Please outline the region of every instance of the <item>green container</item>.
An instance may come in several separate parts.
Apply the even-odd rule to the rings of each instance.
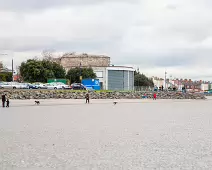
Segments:
[[[67,80],[65,79],[48,79],[47,83],[61,82],[62,83],[67,84]]]

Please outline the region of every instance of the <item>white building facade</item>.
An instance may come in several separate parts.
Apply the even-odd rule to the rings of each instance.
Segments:
[[[92,67],[97,76],[97,79],[99,79],[101,87],[104,90],[124,90],[122,91],[129,90],[134,90],[134,75],[135,69],[131,68],[133,67],[115,66],[111,66],[107,67]]]

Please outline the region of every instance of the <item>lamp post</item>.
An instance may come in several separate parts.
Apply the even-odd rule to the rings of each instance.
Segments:
[[[14,71],[13,58],[12,61],[12,83],[14,80]]]
[[[166,88],[166,77],[167,73],[165,69],[165,90]]]

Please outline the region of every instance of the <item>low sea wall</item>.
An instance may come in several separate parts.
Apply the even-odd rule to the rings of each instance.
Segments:
[[[85,95],[87,92],[67,90],[7,90],[3,89],[5,90],[0,90],[0,94],[4,93],[8,95],[10,99],[17,99],[21,100],[32,99],[81,99],[85,98]],[[107,92],[95,91],[93,92],[89,92],[91,100],[92,99],[141,99],[144,94],[146,94],[147,98],[153,98],[153,96],[154,92],[114,92]],[[157,92],[157,98],[160,99],[206,99],[204,95],[202,94],[187,93],[175,92]]]

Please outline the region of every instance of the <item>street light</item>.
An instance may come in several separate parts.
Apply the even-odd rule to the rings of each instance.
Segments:
[[[165,90],[166,88],[166,79],[167,71],[165,69]]]

